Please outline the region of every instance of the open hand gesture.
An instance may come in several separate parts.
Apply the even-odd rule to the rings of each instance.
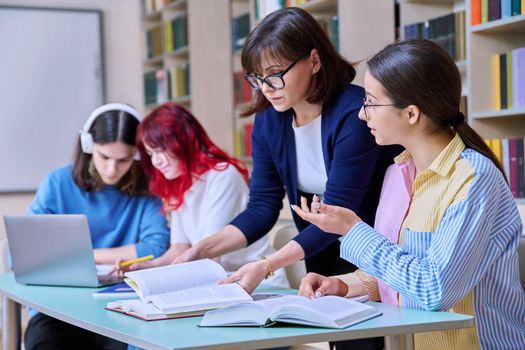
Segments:
[[[303,200],[300,209],[297,205],[292,205],[292,209],[303,219],[315,225],[325,232],[341,235],[346,235],[351,228],[361,220],[352,210],[342,207],[324,204],[325,203],[312,203],[312,209],[311,211]]]

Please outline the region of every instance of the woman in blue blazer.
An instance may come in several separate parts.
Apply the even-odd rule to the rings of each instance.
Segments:
[[[242,64],[247,73],[246,78],[255,91],[254,101],[245,115],[256,113],[252,134],[253,171],[251,175],[250,196],[247,208],[222,230],[195,245],[175,262],[180,262],[204,258],[213,258],[253,243],[268,233],[278,218],[285,192],[291,204],[300,203],[301,197],[310,200],[315,193],[326,203],[346,207],[356,211],[366,222],[373,223],[384,172],[396,152],[378,147],[367,125],[357,117],[363,102],[364,89],[351,83],[355,76],[355,68],[338,54],[317,21],[305,11],[298,8],[288,8],[271,13],[249,34],[242,52]],[[305,258],[308,271],[331,271],[335,274],[354,269],[351,265],[339,259],[339,244],[337,235],[325,232],[293,215],[299,234],[279,251],[258,261],[245,265],[226,281],[237,281],[250,292],[274,270]]]
[[[356,211],[367,222],[372,225],[385,169],[392,161],[395,150],[379,148],[365,123],[359,120],[358,113],[363,103],[364,89],[350,83],[356,75],[354,67],[338,54],[317,21],[305,11],[298,8],[287,8],[268,15],[247,37],[242,53],[242,63],[248,81],[255,91],[253,103],[245,115],[256,113],[252,136],[253,169],[250,188],[250,198],[246,209],[221,231],[199,243],[178,260],[179,262],[202,258],[213,258],[250,244],[267,234],[277,221],[285,193],[292,204],[310,200],[315,193],[326,203],[342,206]],[[308,271],[330,271],[336,275],[356,268],[339,258],[339,238],[307,223],[294,214],[294,220],[299,232],[295,238],[274,254],[243,266],[224,282],[237,282],[250,293],[265,278],[278,269],[305,258]]]

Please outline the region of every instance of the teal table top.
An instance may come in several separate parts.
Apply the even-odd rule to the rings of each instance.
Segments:
[[[473,316],[443,312],[433,312],[381,304],[372,302],[367,303],[379,309],[382,315],[342,330],[328,329],[301,326],[279,325],[266,328],[252,327],[233,327],[201,328],[197,326],[201,317],[183,318],[148,322],[104,309],[107,302],[114,299],[93,298],[92,293],[98,289],[92,288],[58,287],[46,286],[27,286],[16,283],[12,273],[0,275],[0,291],[11,299],[21,304],[29,306],[51,316],[81,327],[134,345],[151,349],[231,349],[233,345],[237,349],[252,349],[293,345],[307,343],[371,337],[470,327],[474,325]],[[257,291],[270,291],[283,292],[283,290],[261,287]],[[293,294],[294,290],[285,290]]]

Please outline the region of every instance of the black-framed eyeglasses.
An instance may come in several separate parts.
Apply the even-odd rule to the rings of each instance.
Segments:
[[[295,61],[289,66],[284,70],[278,73],[272,74],[262,78],[253,73],[247,74],[244,77],[251,87],[256,90],[261,90],[265,82],[271,89],[276,90],[285,88],[285,83],[282,77],[295,66],[302,58]]]
[[[367,97],[363,98],[363,103],[362,107],[364,111],[366,121],[367,120],[369,120],[369,118],[367,110],[369,107],[373,107],[390,106],[396,106],[396,104],[374,104],[366,103],[367,101]]]

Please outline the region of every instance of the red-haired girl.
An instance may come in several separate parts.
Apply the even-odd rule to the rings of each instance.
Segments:
[[[165,103],[156,109],[141,122],[137,131],[137,148],[141,155],[141,164],[149,180],[149,190],[163,200],[165,211],[171,214],[171,246],[161,257],[146,263],[132,265],[130,269],[135,269],[169,264],[178,256],[201,240],[219,231],[247,206],[248,188],[246,183],[248,172],[244,164],[226,153],[213,143],[201,125],[193,115],[183,107],[174,103]],[[218,262],[228,271],[234,271],[247,262],[256,261],[262,256],[268,255],[274,252],[266,235],[250,246],[218,257]],[[289,286],[282,269],[266,282],[280,286]]]

